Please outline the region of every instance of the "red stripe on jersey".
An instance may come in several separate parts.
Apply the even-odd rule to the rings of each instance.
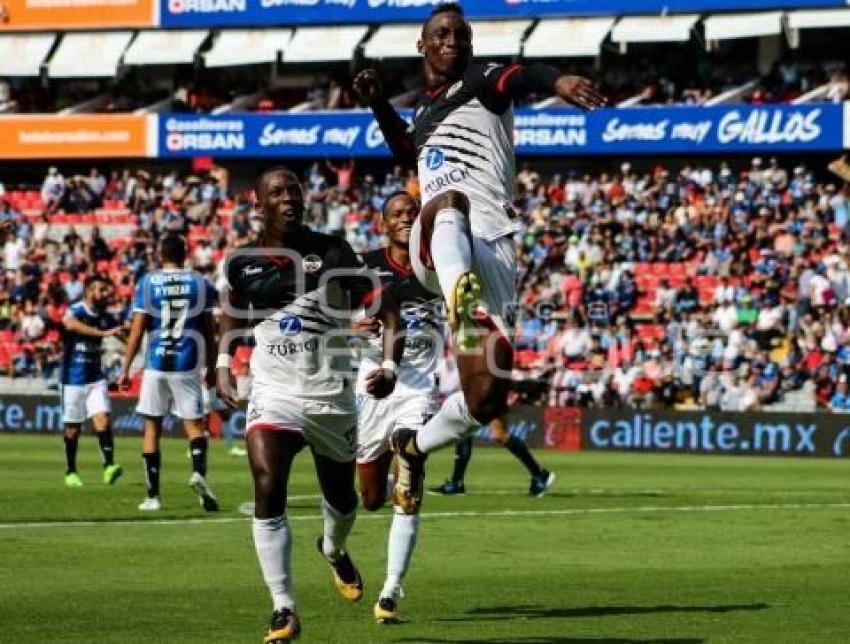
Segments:
[[[385,257],[388,264],[394,271],[408,277],[412,275],[412,269],[403,266],[394,260],[390,252],[389,247],[385,247]]]
[[[505,69],[499,77],[496,84],[496,88],[499,93],[505,94],[505,84],[510,77],[511,76],[522,69],[522,66],[518,64],[514,64]]]
[[[366,294],[359,303],[352,303],[356,306],[364,307],[365,308],[370,306],[375,300],[379,298],[385,287],[381,286],[382,287],[374,289]]]
[[[449,84],[448,83],[444,83],[440,85],[430,89],[426,90],[426,93],[429,99],[433,100],[446,90]]]
[[[285,266],[292,262],[292,259],[288,256],[280,256],[270,255],[263,252],[263,257],[267,259],[280,268]]]

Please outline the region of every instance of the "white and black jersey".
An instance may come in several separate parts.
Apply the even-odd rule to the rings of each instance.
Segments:
[[[365,264],[380,279],[382,291],[388,292],[398,304],[405,329],[405,348],[398,370],[397,388],[428,392],[435,388],[435,376],[438,362],[442,355],[445,319],[441,297],[430,292],[421,285],[412,272],[393,260],[387,249],[379,249],[366,254],[364,258]],[[364,381],[366,376],[379,366],[382,359],[382,337],[372,337],[361,348],[358,378],[358,391],[365,391]]]
[[[472,234],[489,241],[516,231],[512,208],[515,165],[513,145],[513,116],[510,98],[500,90],[499,79],[504,69],[501,65],[472,65],[461,80],[428,93],[415,110],[410,130],[414,140],[421,193],[424,203],[447,190],[459,190],[469,198],[471,207]]]
[[[298,247],[288,255],[249,246],[238,249],[228,258],[226,276],[236,301],[246,302],[253,317],[255,346],[250,363],[254,386],[279,388],[281,396],[315,399],[354,395],[348,386],[350,369],[349,332],[352,308],[360,307],[370,296],[376,286],[347,242],[338,238],[306,230]]]
[[[552,92],[558,71],[545,65],[522,65],[474,64],[469,66],[460,78],[429,90],[414,112],[412,123],[408,126],[386,101],[379,100],[371,106],[396,161],[418,170],[424,203],[447,190],[458,190],[470,198],[472,234],[489,242],[512,233],[518,228],[513,220],[513,190],[515,179],[515,161],[513,147],[513,100],[532,91]]]

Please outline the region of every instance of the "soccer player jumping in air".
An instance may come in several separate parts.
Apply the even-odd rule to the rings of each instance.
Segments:
[[[427,93],[415,111],[409,126],[385,100],[376,70],[362,71],[354,80],[354,88],[371,107],[395,159],[409,167],[417,167],[424,205],[411,231],[411,260],[415,274],[427,288],[444,296],[457,350],[462,391],[448,398],[438,413],[420,430],[398,429],[392,437],[393,450],[400,456],[395,501],[411,514],[421,504],[425,455],[465,437],[470,430],[505,414],[513,352],[509,342],[513,308],[516,298],[516,261],[512,238],[516,230],[512,210],[515,169],[512,116],[512,102],[532,92],[554,94],[583,109],[599,108],[605,101],[588,79],[566,75],[547,65],[472,64],[472,30],[459,5],[452,3],[438,6],[424,24],[417,48],[423,58]]]

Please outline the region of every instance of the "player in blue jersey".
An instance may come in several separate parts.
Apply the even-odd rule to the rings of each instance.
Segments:
[[[84,422],[90,418],[99,442],[103,465],[103,482],[113,484],[122,473],[122,467],[114,462],[114,446],[110,423],[110,404],[107,381],[102,368],[102,339],[122,333],[123,327],[107,310],[112,287],[111,281],[103,276],[95,275],[86,279],[83,299],[69,308],[62,321],[63,333],[63,354],[60,378],[66,464],[65,485],[72,488],[82,487],[83,483],[77,471],[76,460],[79,436]]]
[[[162,269],[145,275],[137,284],[134,303],[132,325],[125,355],[122,386],[129,386],[131,365],[146,332],[148,336],[146,356],[137,411],[144,419],[143,456],[148,497],[138,506],[140,510],[161,510],[159,483],[161,464],[160,442],[163,417],[172,411],[182,420],[188,438],[193,470],[188,485],[198,494],[202,507],[207,511],[218,511],[218,503],[206,480],[207,440],[204,430],[205,418],[201,372],[205,362],[210,365],[209,357],[215,355],[212,312],[217,300],[214,288],[201,274],[183,268],[187,254],[187,243],[181,235],[169,234],[161,239],[159,252]],[[208,380],[214,379],[214,370],[208,369]]]

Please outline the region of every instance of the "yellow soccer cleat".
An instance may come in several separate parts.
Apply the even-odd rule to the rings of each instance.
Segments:
[[[393,503],[402,509],[403,513],[407,515],[417,514],[421,506],[424,493],[425,457],[416,450],[415,441],[416,431],[405,428],[399,428],[390,436],[390,444],[392,451],[396,454],[397,473],[392,495]]]
[[[472,270],[460,275],[453,289],[451,301],[447,302],[448,321],[459,351],[472,351],[478,348],[482,335],[481,326],[475,316],[481,305],[482,286],[479,278]]]
[[[272,615],[269,629],[263,640],[263,644],[274,644],[294,640],[298,638],[300,634],[300,621],[297,614],[294,610],[287,608],[274,611]]]
[[[317,548],[322,557],[327,561],[331,568],[335,584],[340,594],[346,601],[353,602],[359,602],[363,595],[363,582],[360,574],[347,552],[342,552],[339,556],[334,559],[325,556],[323,548],[323,537],[318,537],[317,542]]]
[[[398,614],[396,601],[393,598],[385,597],[379,599],[374,606],[373,613],[375,620],[380,624],[395,624],[401,622]]]

